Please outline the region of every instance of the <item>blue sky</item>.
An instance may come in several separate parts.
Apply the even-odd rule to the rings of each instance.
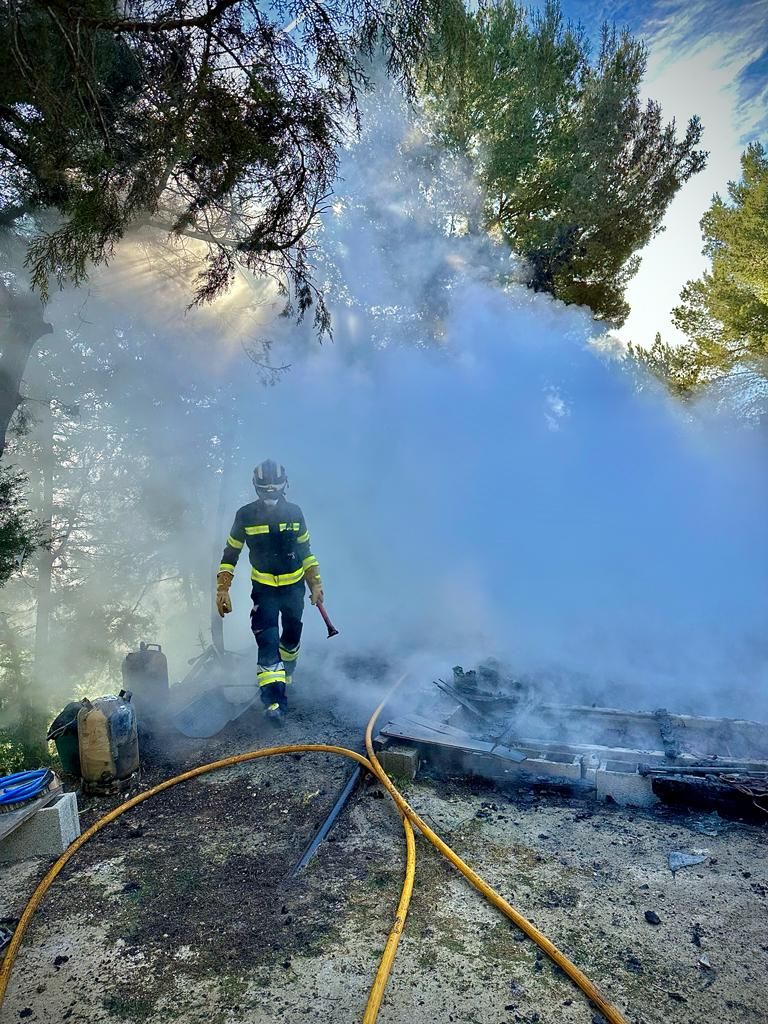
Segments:
[[[623,339],[650,344],[657,329],[669,341],[683,340],[671,325],[670,313],[686,280],[699,276],[708,264],[701,254],[699,221],[715,192],[725,193],[728,181],[740,176],[739,156],[750,140],[768,141],[768,0],[657,0],[611,4],[596,0],[562,0],[566,15],[596,33],[604,18],[626,26],[649,47],[649,64],[645,90],[647,96],[660,102],[667,119],[674,117],[682,130],[691,114],[699,114],[704,126],[703,147],[710,152],[708,168],[683,187],[669,209],[665,221],[666,231],[644,250],[642,267],[627,293],[633,312],[620,334]]]

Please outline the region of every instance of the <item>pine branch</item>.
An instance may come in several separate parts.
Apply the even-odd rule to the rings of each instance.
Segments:
[[[170,16],[162,17],[152,20],[130,19],[115,19],[99,18],[82,14],[77,7],[58,0],[47,0],[42,6],[56,9],[70,20],[89,27],[119,33],[156,33],[171,32],[189,28],[207,28],[216,22],[220,16],[230,8],[242,3],[242,0],[220,0],[204,13],[195,17],[183,18]]]

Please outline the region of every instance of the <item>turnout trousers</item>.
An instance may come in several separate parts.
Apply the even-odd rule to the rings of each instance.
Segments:
[[[251,614],[251,625],[258,647],[258,660],[257,675],[262,703],[268,707],[277,704],[284,708],[287,704],[286,685],[291,683],[300,648],[305,588],[305,584],[302,580],[297,583],[286,586],[274,587],[254,582],[252,589],[253,608]]]

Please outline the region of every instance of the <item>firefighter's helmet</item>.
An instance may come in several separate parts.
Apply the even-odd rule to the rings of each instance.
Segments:
[[[273,503],[283,495],[287,486],[287,475],[284,467],[269,458],[257,466],[254,471],[253,478],[253,483],[258,497],[262,500]]]

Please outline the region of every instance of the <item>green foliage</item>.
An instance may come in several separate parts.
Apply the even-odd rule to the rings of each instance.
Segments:
[[[661,380],[676,397],[689,398],[705,388],[718,404],[722,404],[744,416],[759,420],[765,416],[766,384],[768,377],[768,156],[760,143],[752,143],[741,157],[742,180],[728,183],[729,203],[716,194],[701,222],[705,254],[712,260],[711,269],[698,279],[688,282],[681,293],[681,304],[673,310],[673,323],[689,337],[686,344],[673,346],[663,343],[658,333],[651,349],[629,345],[630,367],[636,366]]]
[[[51,716],[25,705],[22,714],[9,725],[0,725],[0,776],[52,764],[53,760],[45,740]],[[0,698],[0,715],[2,712],[2,702]]]
[[[22,473],[0,465],[0,588],[20,568],[23,562],[42,542],[42,529],[27,507],[23,491],[25,478]]]
[[[0,613],[0,775],[37,767],[50,763],[50,756],[45,738],[50,720],[47,711],[37,702],[30,700],[30,658],[19,644],[6,615]]]
[[[699,359],[699,352],[696,346],[689,344],[676,346],[663,342],[660,333],[656,333],[653,346],[649,349],[629,343],[627,356],[631,367],[638,367],[642,373],[638,375],[638,385],[642,387],[649,374],[665,385],[672,394],[680,398],[688,398],[703,384],[712,378]]]
[[[712,260],[711,269],[699,279],[687,283],[681,294],[681,304],[673,310],[673,322],[685,333],[696,350],[699,363],[711,371],[726,373],[739,364],[762,368],[764,375],[768,350],[768,155],[760,143],[752,143],[741,157],[742,179],[728,184],[729,203],[716,194],[701,222],[705,254]]]
[[[135,0],[122,17],[114,0],[29,0],[0,8],[0,39],[6,59],[0,69],[0,187],[6,220],[23,211],[58,210],[60,222],[31,241],[28,260],[34,282],[45,297],[51,275],[60,281],[82,282],[90,264],[105,262],[129,227],[147,226],[201,240],[208,256],[198,282],[197,301],[208,301],[226,289],[240,266],[277,279],[299,318],[314,304],[317,328],[329,328],[328,314],[311,276],[312,230],[329,197],[337,167],[337,147],[356,122],[358,93],[366,87],[366,61],[375,53],[384,53],[389,74],[407,86],[431,35],[445,36],[445,48],[452,49],[447,27],[462,9],[459,1],[417,0],[406,5],[393,0],[271,0],[222,0],[206,6],[190,0],[164,5],[152,0]]]
[[[440,79],[434,78],[424,104],[434,134],[446,145],[468,157],[484,187],[486,198],[482,224],[469,224],[496,233],[529,263],[531,288],[549,292],[566,302],[589,305],[596,317],[621,324],[629,313],[623,290],[640,265],[636,252],[660,231],[665,210],[682,184],[705,166],[705,154],[697,149],[702,129],[697,117],[690,120],[682,140],[678,140],[674,121],[665,125],[659,105],[651,101],[643,108],[639,93],[646,66],[646,50],[626,32],[604,26],[598,55],[592,59],[583,31],[564,21],[559,3],[551,0],[541,13],[526,12],[510,0],[481,3],[473,20],[464,61],[444,58]]]

